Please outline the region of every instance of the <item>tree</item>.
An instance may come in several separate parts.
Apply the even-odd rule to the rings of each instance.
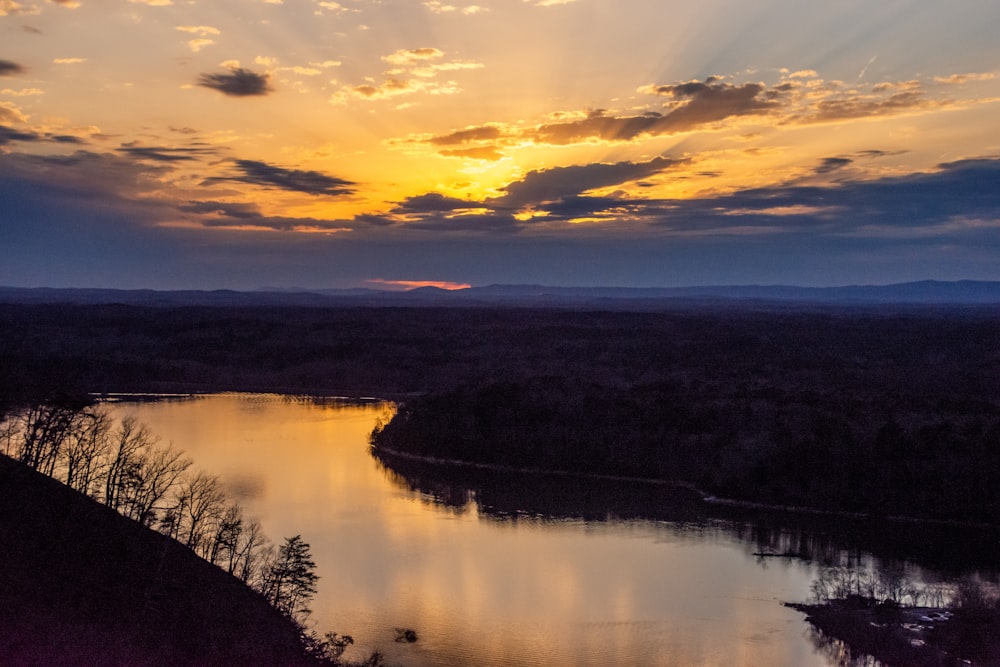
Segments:
[[[15,417],[15,430],[21,436],[15,440],[8,437],[8,455],[26,465],[51,477],[64,443],[88,405],[81,400],[67,399],[65,400],[30,404]]]
[[[60,467],[66,485],[89,496],[94,496],[99,479],[108,463],[108,451],[111,446],[110,435],[113,424],[108,413],[102,410],[89,410],[82,413],[75,426],[70,433],[62,449],[60,460]]]
[[[204,557],[208,557],[213,543],[206,538],[215,521],[221,520],[226,509],[226,494],[217,476],[199,472],[192,476],[188,476],[181,484],[177,494],[177,505],[174,509],[177,523],[175,537],[182,531],[187,535],[183,540],[177,537],[184,544]]]
[[[132,415],[122,419],[115,434],[105,478],[103,503],[118,512],[123,500],[122,495],[129,482],[142,451],[155,442],[155,438],[146,426],[139,423]]]
[[[148,526],[155,520],[159,503],[177,483],[182,474],[191,466],[192,460],[184,456],[182,452],[168,446],[141,452],[129,465],[123,478],[125,487],[120,509],[122,513]]]
[[[265,582],[265,594],[273,606],[294,619],[301,620],[310,613],[308,604],[316,592],[316,583],[319,577],[315,573],[316,566],[310,552],[310,545],[302,540],[300,534],[289,538],[279,547],[277,555],[270,567]]]

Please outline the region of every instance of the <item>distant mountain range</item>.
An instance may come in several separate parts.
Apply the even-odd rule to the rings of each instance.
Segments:
[[[453,290],[425,287],[404,291],[391,291],[368,289],[322,290],[259,290],[255,291],[205,290],[164,291],[73,288],[28,288],[0,287],[0,302],[28,304],[118,304],[157,307],[197,306],[298,306],[302,307],[399,306],[454,306],[591,307],[627,310],[636,309],[645,310],[676,306],[760,304],[873,305],[884,304],[911,305],[967,305],[1000,304],[1000,281],[939,281],[928,280],[887,285],[857,285],[834,287],[806,287],[782,285],[748,285],[648,288],[590,287],[557,287],[537,285],[494,285]]]

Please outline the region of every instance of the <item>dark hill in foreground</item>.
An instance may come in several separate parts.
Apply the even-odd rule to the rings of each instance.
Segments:
[[[11,460],[0,455],[0,601],[0,663],[11,665],[306,665],[295,626],[240,581],[197,557],[190,550]]]

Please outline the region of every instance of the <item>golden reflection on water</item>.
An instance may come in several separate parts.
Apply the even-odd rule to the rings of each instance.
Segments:
[[[809,640],[802,615],[781,606],[780,600],[805,600],[813,571],[798,562],[756,563],[747,546],[722,530],[686,530],[672,524],[643,521],[588,523],[577,521],[507,520],[481,517],[474,502],[458,510],[435,504],[381,467],[368,455],[367,438],[376,420],[389,408],[384,404],[343,405],[256,395],[220,394],[183,401],[117,405],[116,410],[135,415],[164,440],[189,453],[198,469],[215,474],[241,496],[247,513],[259,517],[273,542],[299,533],[311,546],[321,579],[312,617],[318,630],[352,634],[358,642],[350,657],[358,658],[376,648],[406,667],[425,665],[829,665]],[[394,627],[416,628],[420,640],[414,644],[396,644]]]

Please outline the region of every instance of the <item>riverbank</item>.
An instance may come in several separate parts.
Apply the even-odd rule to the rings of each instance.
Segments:
[[[804,506],[773,504],[733,498],[717,497],[688,482],[652,478],[604,474],[485,463],[410,453],[372,444],[372,452],[378,458],[402,459],[430,465],[524,475],[573,478],[583,480],[618,482],[668,487],[688,491],[706,505],[741,509],[857,520],[871,520],[883,522],[972,529],[997,529],[996,525],[984,523],[952,521],[901,515],[890,516],[830,509],[822,509]]]
[[[1000,664],[1000,627],[995,609],[976,613],[967,610],[935,607],[902,607],[893,604],[877,603],[871,599],[854,597],[817,604],[785,603],[789,607],[804,613],[808,622],[825,637],[844,642],[853,658],[868,654],[888,667],[950,667],[993,666]]]

